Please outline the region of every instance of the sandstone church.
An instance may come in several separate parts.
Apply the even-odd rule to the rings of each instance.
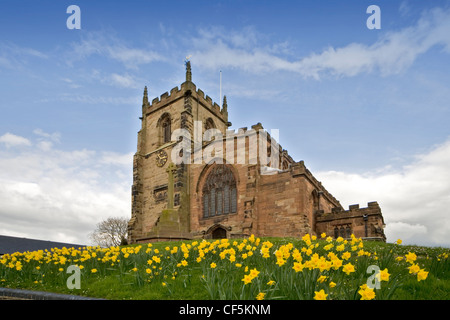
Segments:
[[[250,128],[229,131],[228,108],[225,96],[221,107],[192,82],[191,63],[186,61],[186,80],[180,88],[176,87],[149,102],[146,86],[144,90],[141,121],[143,125],[138,133],[137,150],[133,159],[132,213],[128,228],[129,243],[142,243],[168,240],[234,238],[245,237],[253,234],[260,237],[300,237],[307,233],[318,235],[322,233],[335,237],[349,238],[352,233],[357,237],[385,241],[383,217],[378,202],[369,202],[367,207],[361,208],[357,205],[351,205],[347,211],[341,205],[310,172],[302,161],[295,162],[278,143],[275,136],[265,131],[260,122]]]

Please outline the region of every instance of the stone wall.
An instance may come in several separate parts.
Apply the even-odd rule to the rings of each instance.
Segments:
[[[319,234],[323,232],[331,236],[335,236],[335,232],[339,230],[339,236],[342,236],[342,230],[344,230],[344,238],[349,237],[349,236],[345,230],[349,230],[357,237],[373,239],[384,241],[386,240],[383,229],[385,225],[380,206],[377,202],[369,202],[367,208],[359,208],[359,205],[351,205],[347,211],[337,209],[333,210],[329,213],[323,214],[316,218],[316,232]]]

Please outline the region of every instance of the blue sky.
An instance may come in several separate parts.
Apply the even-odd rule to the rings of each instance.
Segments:
[[[405,242],[448,246],[450,194],[450,140],[448,121],[450,117],[450,1],[444,1],[141,1],[4,1],[0,8],[0,198],[5,204],[0,211],[0,233],[85,243],[94,224],[111,215],[130,216],[131,155],[135,152],[143,88],[148,86],[151,99],[184,82],[184,59],[190,55],[194,84],[219,103],[219,71],[223,78],[223,94],[227,95],[230,121],[235,129],[261,122],[266,129],[279,129],[281,144],[296,161],[302,160],[344,206],[376,200],[380,203],[387,225],[388,241],[403,237]],[[81,30],[68,30],[66,8],[74,3],[81,8]],[[368,29],[366,8],[374,4],[381,8],[381,29]]]

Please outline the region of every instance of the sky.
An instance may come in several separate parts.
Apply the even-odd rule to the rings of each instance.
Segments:
[[[220,71],[222,75],[222,93],[227,96],[229,119],[234,130],[261,122],[266,130],[279,129],[279,141],[296,162],[301,160],[345,208],[358,202],[362,208],[372,201],[380,203],[386,225],[387,242],[393,242],[400,238],[406,244],[450,247],[450,1],[389,0],[301,1],[230,0],[226,1],[49,1],[2,0],[0,6],[0,234],[90,245],[89,235],[100,221],[112,216],[131,218],[132,156],[136,150],[144,85],[148,87],[150,101],[185,81],[184,60],[190,55],[193,82],[220,105]],[[69,27],[75,17],[70,5],[80,7],[80,29]],[[379,17],[367,8],[372,5],[379,6]],[[380,28],[371,28],[376,21]]]

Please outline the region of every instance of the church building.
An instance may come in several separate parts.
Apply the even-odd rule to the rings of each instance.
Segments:
[[[378,202],[370,202],[363,208],[352,204],[347,211],[341,205],[310,172],[302,161],[296,162],[277,142],[277,130],[267,132],[260,123],[236,130],[230,130],[227,101],[225,96],[221,107],[192,82],[191,63],[187,61],[185,82],[149,102],[147,86],[144,90],[141,121],[143,125],[138,133],[137,150],[133,159],[132,211],[128,227],[129,243],[190,239],[242,238],[253,234],[259,237],[300,237],[308,233],[319,235],[325,232],[328,236],[349,238],[352,233],[357,237],[385,241],[383,216]]]

